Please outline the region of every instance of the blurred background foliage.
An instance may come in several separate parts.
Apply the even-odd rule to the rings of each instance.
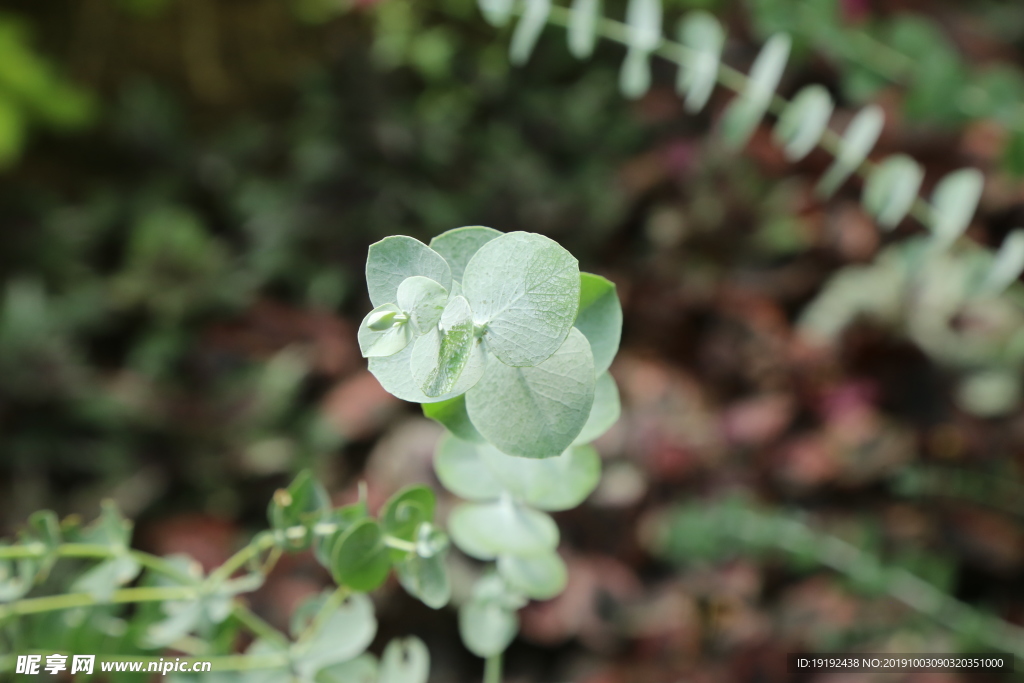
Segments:
[[[429,481],[435,426],[382,391],[359,359],[354,326],[369,307],[360,283],[367,244],[396,232],[424,239],[461,224],[547,233],[619,286],[626,313],[623,353],[612,370],[623,389],[625,418],[600,444],[606,478],[590,504],[559,516],[571,578],[565,596],[526,608],[522,636],[508,656],[510,681],[782,680],[788,650],[860,648],[906,652],[992,645],[898,600],[879,583],[810,554],[794,559],[771,532],[756,542],[728,533],[716,511],[736,493],[771,519],[791,520],[858,549],[869,565],[907,570],[974,612],[983,629],[1024,621],[1022,343],[1019,284],[997,299],[972,296],[970,253],[909,278],[919,225],[881,234],[859,206],[856,180],[825,203],[812,190],[829,157],[820,152],[788,165],[763,127],[742,154],[727,153],[713,132],[728,97],[719,92],[705,115],[685,116],[667,66],[644,99],[629,103],[616,92],[620,51],[605,44],[584,64],[570,58],[561,29],[548,28],[527,67],[509,67],[506,36],[483,23],[472,0],[6,0],[0,22],[0,529],[12,534],[33,509],[94,516],[102,497],[112,497],[139,522],[138,545],[159,552],[189,551],[210,567],[263,523],[267,499],[300,467],[311,466],[339,502],[352,499],[360,479],[377,503],[408,481]],[[905,152],[926,166],[925,190],[950,169],[970,164],[986,172],[986,190],[968,235],[994,249],[1024,218],[1024,9],[1015,0],[665,0],[668,18],[702,7],[729,24],[726,60],[745,70],[769,33],[790,32],[796,49],[781,90],[790,95],[808,82],[826,85],[847,119],[863,102],[879,103],[888,117],[877,153]],[[419,631],[434,652],[437,680],[472,680],[476,667],[460,647],[453,612],[429,613],[391,586],[381,593],[382,643],[396,629]],[[254,606],[276,624],[327,580],[302,558],[282,564]],[[609,1],[605,13],[622,16],[624,2]]]

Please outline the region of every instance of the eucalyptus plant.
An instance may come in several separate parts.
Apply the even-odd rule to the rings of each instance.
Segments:
[[[406,236],[391,236],[371,246],[366,267],[367,286],[374,309],[362,321],[358,339],[371,371],[388,391],[402,399],[423,404],[423,412],[448,430],[437,446],[434,465],[441,484],[466,501],[451,512],[447,527],[457,547],[472,558],[495,563],[474,586],[470,599],[460,607],[460,630],[466,647],[488,661],[486,680],[500,679],[500,657],[518,631],[517,610],[531,599],[549,599],[563,591],[568,570],[557,552],[560,532],[549,512],[577,507],[594,489],[600,480],[601,462],[595,450],[587,444],[603,434],[620,416],[618,389],[608,370],[620,342],[622,311],[614,284],[602,277],[580,271],[576,258],[550,238],[525,232],[503,233],[483,226],[453,229],[434,238],[428,245]]]

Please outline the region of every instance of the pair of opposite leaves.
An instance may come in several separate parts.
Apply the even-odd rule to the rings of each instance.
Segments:
[[[359,327],[360,347],[370,360],[370,370],[390,393],[411,402],[434,403],[465,395],[465,410],[480,433],[503,452],[526,457],[552,457],[568,448],[586,424],[593,404],[597,375],[605,372],[618,347],[622,313],[613,284],[598,276],[579,272],[577,260],[554,241],[534,233],[505,233],[479,226],[454,229],[433,239],[429,247],[410,237],[392,236],[371,246],[366,264],[367,285],[374,308]]]

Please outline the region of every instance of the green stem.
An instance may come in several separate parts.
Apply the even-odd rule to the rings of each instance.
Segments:
[[[286,646],[289,643],[287,637],[256,614],[244,605],[236,602],[233,609],[233,615],[238,622],[245,627],[255,635],[267,640]]]
[[[64,594],[19,600],[5,605],[0,605],[0,622],[9,617],[104,604],[114,604],[195,599],[198,595],[198,589],[192,586],[175,586],[171,587],[145,587],[120,589],[114,592],[108,600],[99,600],[91,594],[85,593]]]
[[[222,565],[213,571],[206,581],[214,584],[222,582],[230,578],[232,574],[243,566],[251,559],[274,546],[274,535],[269,532],[260,533],[246,546],[237,552]]]
[[[390,548],[411,552],[416,552],[416,547],[415,543],[401,539],[389,535],[384,537],[385,545]]]
[[[329,619],[345,600],[352,591],[346,587],[338,587],[324,603],[315,616],[300,635],[296,642],[296,647],[301,648],[306,645],[313,636],[320,631],[325,622]]]
[[[502,675],[502,652],[485,659],[485,670],[483,683],[501,683]]]

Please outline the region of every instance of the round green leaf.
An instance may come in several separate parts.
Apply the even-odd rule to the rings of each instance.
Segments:
[[[465,395],[463,394],[445,401],[423,405],[422,408],[425,416],[438,422],[444,426],[453,434],[462,440],[478,443],[487,443],[473,425],[466,410]]]
[[[1007,235],[994,260],[981,287],[982,291],[991,295],[998,294],[1002,292],[1018,279],[1024,268],[1024,229],[1018,228]]]
[[[413,276],[403,281],[397,292],[397,303],[399,308],[408,315],[411,322],[418,334],[422,334],[437,325],[448,299],[448,290],[433,280],[420,276]]]
[[[534,458],[552,457],[563,452],[580,433],[587,421],[593,404],[596,379],[589,343],[579,330],[573,329],[555,354],[536,367],[511,367],[490,356],[483,377],[466,395],[467,410],[472,422],[485,438],[505,453]]]
[[[478,448],[473,444],[455,437],[451,434],[445,434],[438,444],[434,464],[437,475],[442,484],[454,494],[471,501],[496,500],[504,489],[481,458]]]
[[[393,640],[386,646],[381,659],[379,677],[377,683],[427,683],[429,677],[430,661],[429,653],[426,646],[420,639],[413,637]]]
[[[800,160],[813,150],[823,136],[834,108],[834,103],[827,90],[823,86],[815,84],[803,88],[785,108],[774,130],[774,136],[777,142],[783,146],[787,159],[794,161]]]
[[[321,534],[314,534],[313,546],[316,558],[322,565],[329,568],[331,564],[332,551],[336,542],[354,522],[369,516],[365,503],[361,501],[349,505],[343,506],[332,511],[324,521],[326,523],[332,523],[336,525],[336,529],[333,533],[325,535]]]
[[[336,582],[357,591],[367,592],[375,589],[385,582],[391,566],[391,558],[383,537],[383,532],[375,520],[367,518],[356,522],[340,536],[334,547],[332,555],[331,571]]]
[[[370,357],[390,356],[399,352],[409,344],[412,338],[412,331],[408,322],[394,317],[401,315],[402,311],[397,305],[388,303],[375,308],[365,316],[358,329],[358,341],[363,358]]]
[[[771,37],[759,54],[752,66],[745,90],[730,105],[723,117],[723,136],[727,145],[735,149],[745,145],[762,119],[777,88],[789,56],[791,41],[787,34],[776,34]]]
[[[651,81],[650,52],[634,48],[630,48],[622,64],[619,79],[619,88],[622,95],[629,99],[637,99],[645,94],[650,89]]]
[[[411,542],[415,539],[417,530],[422,523],[430,522],[433,518],[436,500],[433,490],[427,486],[419,485],[413,485],[400,490],[388,499],[381,509],[379,516],[384,532],[388,535]]]
[[[681,67],[677,81],[677,89],[681,94],[685,94],[685,108],[692,113],[700,111],[708,101],[716,83],[725,39],[725,34],[721,24],[713,15],[703,11],[695,11],[688,14],[681,22],[679,28],[679,42],[690,49],[693,54],[688,65],[685,69]]]
[[[536,234],[513,232],[501,236],[483,245],[471,259],[466,268],[462,285],[476,324],[486,325],[485,338],[488,350],[506,364],[514,366],[535,366],[558,351],[575,320],[580,298],[580,279],[577,260],[553,240]]]
[[[500,231],[485,226],[466,226],[447,231],[433,238],[429,244],[430,248],[440,254],[448,262],[454,282],[461,283],[466,266],[474,254],[486,243],[502,235]]]
[[[502,653],[514,639],[519,627],[518,616],[514,611],[504,608],[499,603],[470,600],[459,609],[459,628],[463,642],[469,650],[479,657],[485,658]]]
[[[477,0],[477,3],[486,21],[496,27],[504,26],[507,22],[511,15],[513,7],[513,0]]]
[[[565,564],[556,552],[552,551],[534,555],[526,556],[503,555],[498,558],[497,567],[500,574],[508,585],[533,599],[546,600],[554,597],[563,591],[567,583],[567,570]]]
[[[594,359],[596,373],[600,374],[606,371],[611,364],[619,348],[622,325],[622,309],[615,285],[603,277],[589,273],[581,273],[581,289],[579,310],[574,325],[578,329],[587,337]]]
[[[530,506],[541,510],[556,511],[571,509],[583,502],[598,485],[601,474],[601,460],[596,451],[588,446],[572,447],[559,456],[538,460],[525,459],[507,455],[488,445],[478,447],[481,458],[493,475],[510,494]]]
[[[820,181],[816,189],[822,195],[827,197],[834,193],[839,187],[859,166],[865,160],[881,134],[884,124],[884,114],[880,106],[870,105],[860,110],[854,117],[846,128],[835,159]]]
[[[521,65],[527,62],[534,48],[537,41],[546,25],[551,6],[551,0],[526,0],[524,10],[514,32],[510,46],[510,62],[515,65]]]
[[[475,334],[473,319],[469,304],[463,296],[451,298],[446,306],[440,320],[440,325],[418,339],[414,347],[411,359],[411,368],[414,380],[424,394],[430,397],[463,393],[475,384],[483,374],[485,366],[485,355],[481,340]]]
[[[292,662],[304,680],[312,679],[321,670],[352,659],[363,653],[373,640],[377,630],[377,622],[375,618],[373,604],[366,595],[358,593],[349,596],[343,604],[329,616],[309,638],[292,646]]]
[[[875,168],[867,180],[863,196],[863,203],[868,212],[873,215],[882,227],[893,228],[904,218],[911,208],[916,197],[925,173],[920,165],[908,156],[900,154],[888,157]]]
[[[366,277],[369,294],[372,304],[376,307],[388,303],[397,303],[398,290],[402,282],[411,276],[423,276],[437,282],[446,290],[450,290],[452,281],[451,272],[443,257],[412,237],[398,235],[388,237],[370,246],[366,266]]]
[[[649,53],[656,49],[661,42],[662,6],[661,0],[630,0],[627,6],[626,21],[628,28],[628,45],[633,49]]]
[[[445,562],[446,553],[442,552],[428,557],[424,557],[414,554],[396,566],[398,577],[401,584],[407,592],[421,600],[426,605],[434,609],[438,609],[445,606],[449,602],[451,595],[451,585]]]
[[[621,405],[617,385],[609,373],[606,372],[597,377],[594,402],[587,422],[573,443],[576,445],[587,444],[603,435],[609,428],[617,422],[621,414]]]
[[[526,507],[506,498],[497,502],[484,504],[466,503],[455,508],[449,518],[449,531],[454,541],[463,552],[478,559],[491,560],[502,554],[532,554],[552,549],[557,546],[559,537],[558,528],[549,515]]]
[[[984,176],[979,170],[967,168],[956,171],[947,175],[937,184],[932,196],[932,201],[934,206],[932,232],[937,243],[943,246],[951,245],[967,228],[974,214],[979,202],[984,184]]]

